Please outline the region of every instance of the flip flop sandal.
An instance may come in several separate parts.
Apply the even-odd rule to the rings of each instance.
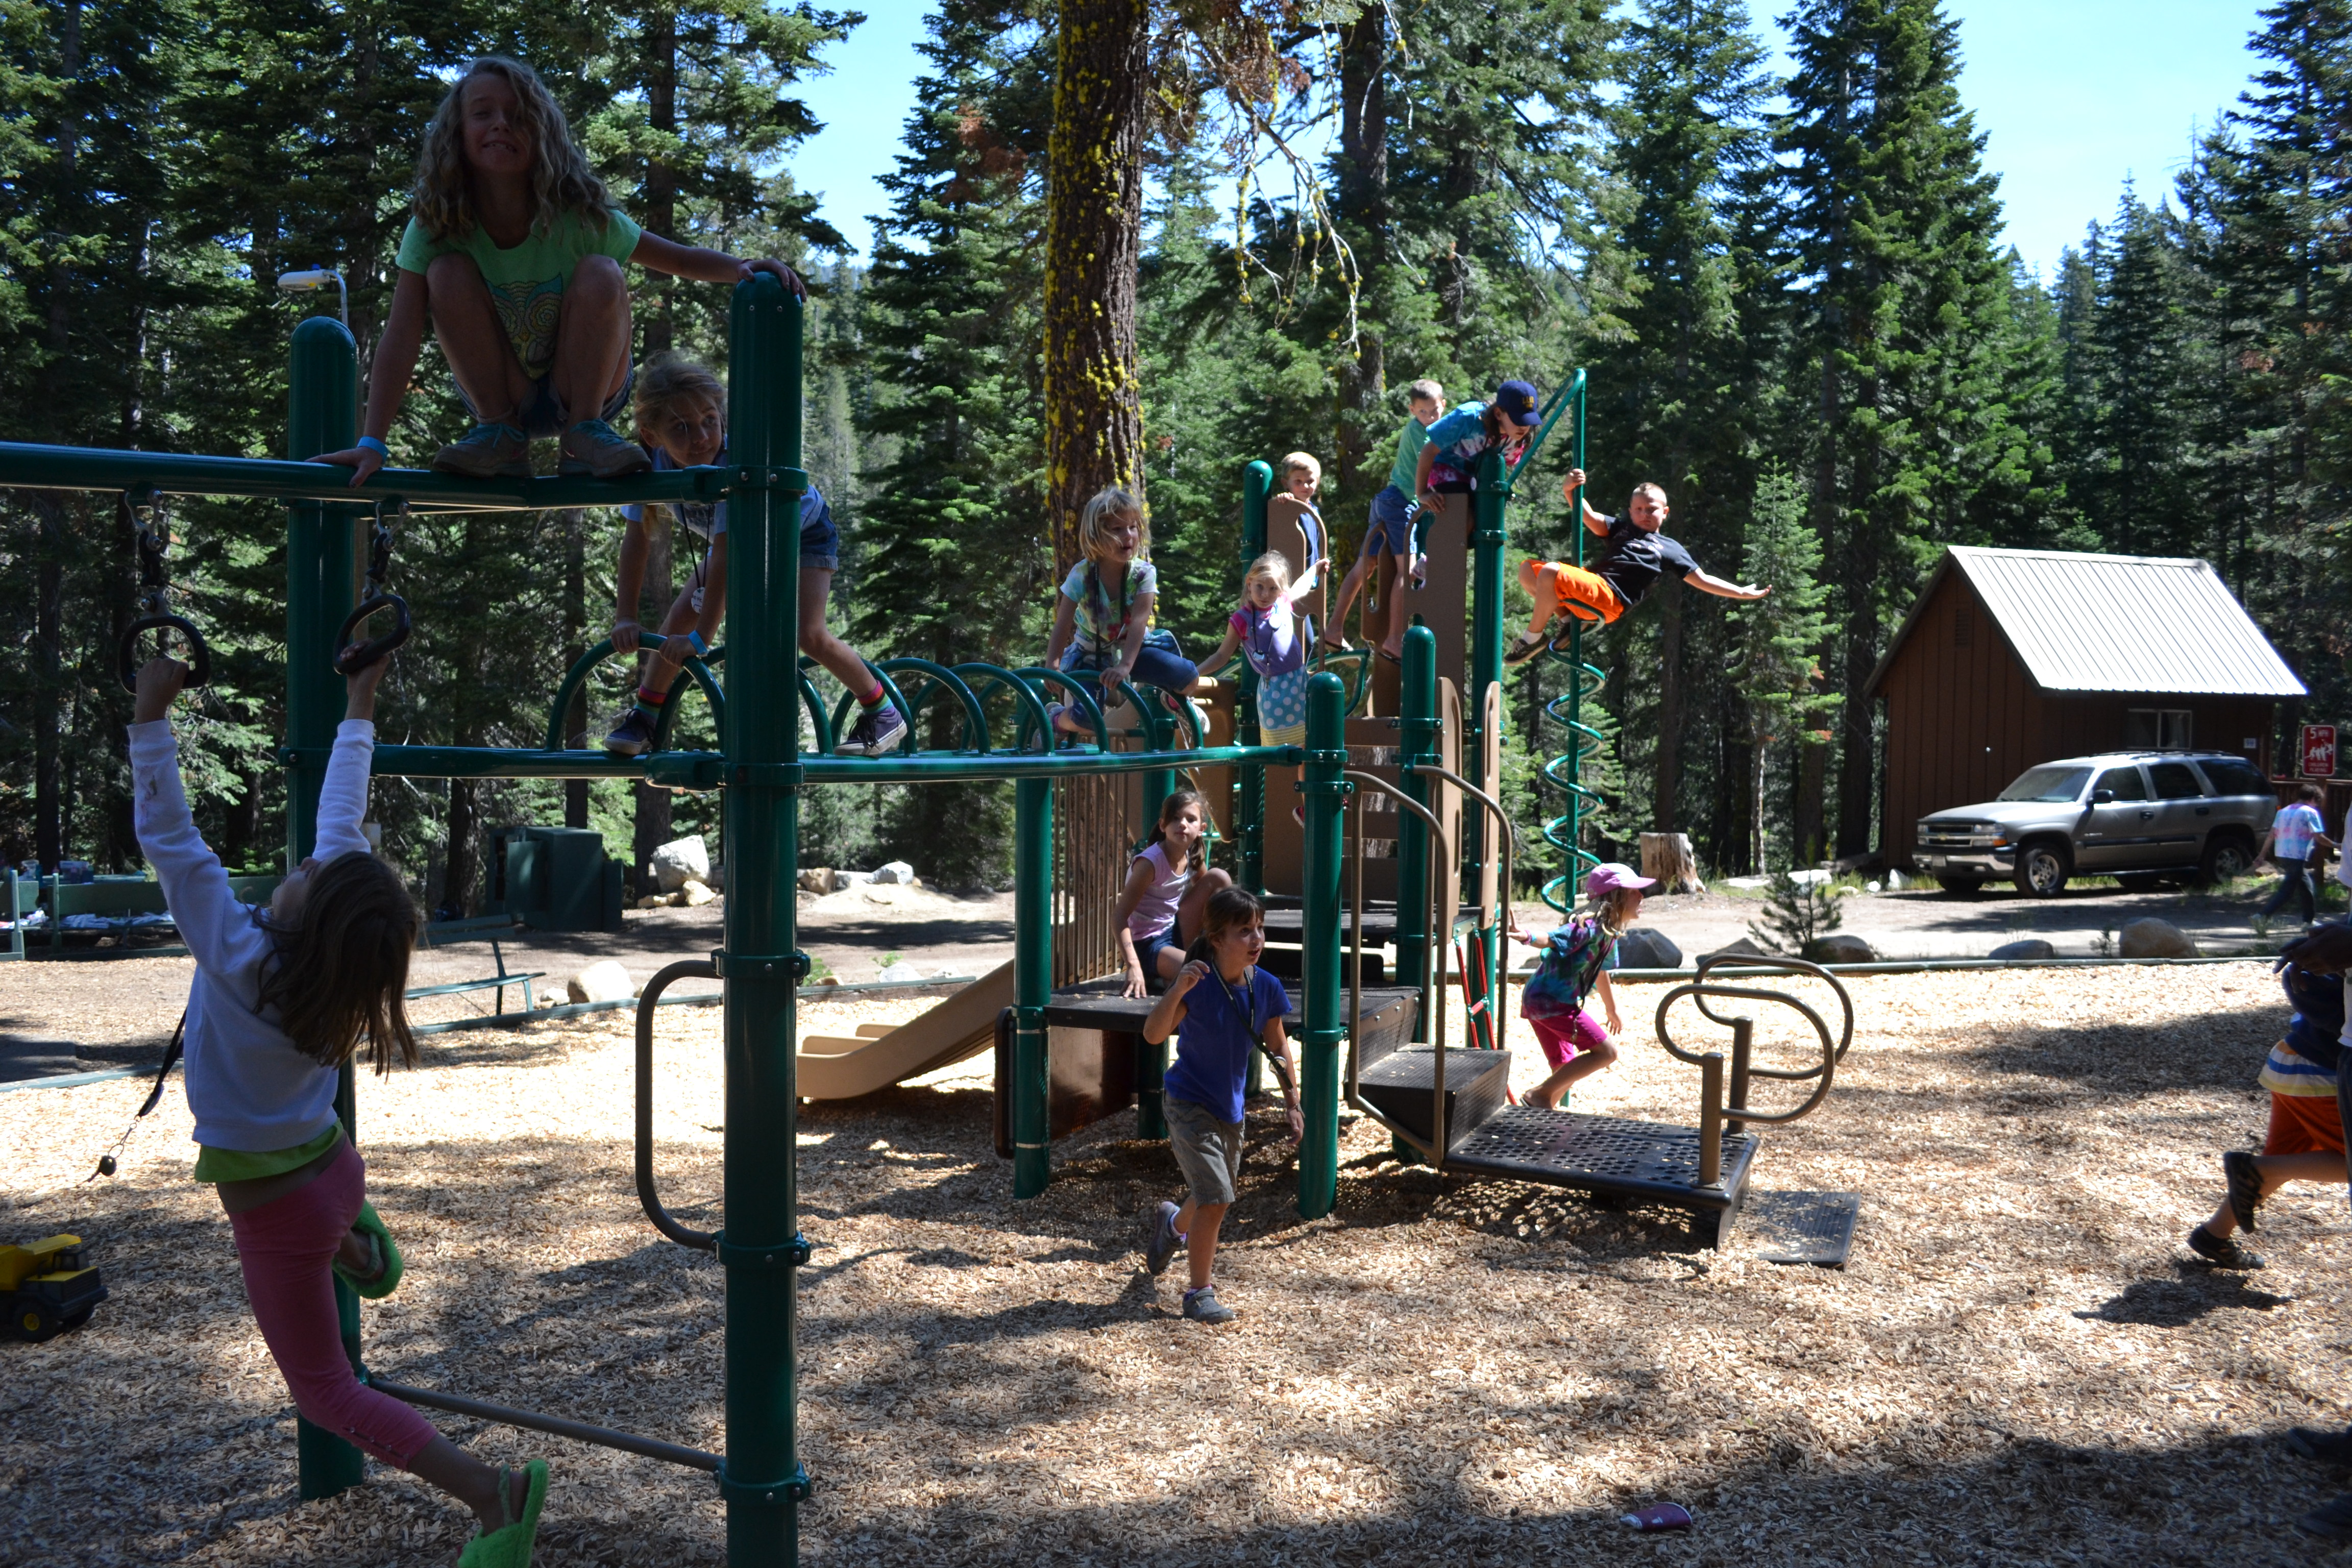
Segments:
[[[1378,658],[1388,664],[1401,666],[1401,658],[1397,655],[1390,653],[1385,647],[1376,647],[1375,651]]]
[[[521,1516],[499,1530],[479,1535],[467,1544],[458,1560],[458,1568],[530,1568],[536,1532],[548,1486],[549,1469],[545,1460],[530,1460],[522,1468],[527,1480],[526,1500]],[[501,1466],[499,1479],[500,1500],[512,1518],[508,1480],[512,1468]]]
[[[372,1277],[362,1278],[349,1271],[339,1262],[333,1265],[334,1272],[344,1279],[364,1300],[379,1300],[390,1295],[399,1283],[404,1269],[401,1254],[389,1231],[371,1204],[365,1202],[350,1229],[369,1238],[373,1243],[380,1268]]]

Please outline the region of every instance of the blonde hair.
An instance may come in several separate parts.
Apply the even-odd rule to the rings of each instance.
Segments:
[[[1617,888],[1593,900],[1592,907],[1603,929],[1612,936],[1622,934],[1633,922],[1633,911],[1637,908],[1643,895],[1642,889]]]
[[[1444,400],[1444,392],[1441,384],[1434,380],[1424,378],[1412,381],[1406,389],[1408,403],[1423,401],[1441,404]]]
[[[1303,468],[1320,478],[1321,465],[1314,456],[1303,451],[1296,451],[1286,456],[1283,460],[1283,472],[1286,479],[1293,473]]]
[[[1288,558],[1279,551],[1269,551],[1254,560],[1246,569],[1243,580],[1244,590],[1250,582],[1263,578],[1274,582],[1278,589],[1287,589],[1291,582],[1291,567]]]
[[[1668,509],[1670,504],[1665,491],[1654,482],[1644,481],[1633,487],[1631,496],[1648,495],[1654,499],[1661,509]]]
[[[1105,525],[1113,518],[1133,516],[1141,529],[1144,522],[1143,508],[1139,499],[1122,487],[1110,485],[1087,500],[1081,514],[1078,531],[1080,548],[1089,561],[1097,560],[1103,552],[1102,537]],[[1139,557],[1148,539],[1148,531],[1139,542]]]
[[[706,367],[675,354],[664,353],[647,362],[637,373],[633,397],[633,416],[641,432],[654,422],[688,405],[715,409],[723,418],[727,408],[727,389],[718,376]]]
[[[507,81],[518,100],[520,123],[531,138],[534,166],[530,176],[533,201],[532,233],[545,235],[562,213],[575,213],[598,228],[606,223],[612,205],[604,184],[593,174],[572,137],[562,110],[532,68],[513,58],[492,55],[473,58],[445,97],[428,124],[417,165],[411,211],[429,236],[437,241],[470,236],[478,223],[464,151],[464,93],[468,84],[481,76],[496,76]]]

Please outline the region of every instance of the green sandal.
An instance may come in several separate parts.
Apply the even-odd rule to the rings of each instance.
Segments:
[[[401,1254],[389,1231],[371,1204],[364,1203],[351,1229],[373,1240],[381,1267],[373,1276],[363,1279],[350,1272],[338,1261],[333,1268],[362,1299],[379,1300],[390,1295],[400,1282],[404,1268]]]
[[[548,1485],[549,1468],[545,1460],[530,1460],[523,1468],[528,1489],[522,1515],[499,1530],[481,1534],[467,1544],[458,1560],[458,1568],[530,1568],[534,1549],[536,1531]],[[501,1466],[499,1481],[500,1502],[511,1517],[508,1479],[512,1471]]]

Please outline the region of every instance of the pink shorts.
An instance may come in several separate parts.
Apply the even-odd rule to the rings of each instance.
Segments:
[[[1574,1057],[1607,1043],[1606,1028],[1588,1011],[1580,1010],[1570,1017],[1529,1018],[1526,1020],[1535,1032],[1549,1066],[1556,1069],[1568,1064]]]

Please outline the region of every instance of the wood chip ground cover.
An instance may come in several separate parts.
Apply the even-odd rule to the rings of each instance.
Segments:
[[[1861,1026],[1827,1109],[1765,1139],[1759,1188],[1859,1188],[1869,1194],[1848,1268],[1783,1268],[1696,1247],[1678,1216],[1398,1165],[1374,1123],[1348,1121],[1337,1215],[1299,1222],[1275,1118],[1260,1116],[1219,1276],[1242,1321],[1211,1332],[1176,1317],[1180,1264],[1156,1284],[1138,1264],[1138,1215],[1175,1185],[1171,1159],[1124,1115],[1058,1146],[1048,1195],[1017,1205],[992,1146],[986,1059],[855,1103],[803,1107],[799,1137],[805,1229],[819,1249],[803,1277],[803,1557],[812,1563],[2305,1563],[2316,1553],[2286,1522],[2345,1482],[2283,1455],[2287,1425],[2342,1423],[2347,1209],[2340,1190],[2289,1190],[2264,1213],[2265,1273],[2231,1278],[2189,1263],[2179,1239],[2217,1199],[2219,1150],[2258,1144],[2267,1103],[2252,1079],[2284,1016],[2264,972],[2254,966],[1879,977],[1853,983]],[[176,1089],[131,1142],[119,1179],[79,1184],[144,1092],[130,1080],[0,1096],[0,1239],[71,1230],[90,1238],[113,1295],[85,1331],[0,1352],[0,1563],[447,1564],[468,1532],[458,1510],[383,1466],[339,1500],[297,1500],[289,1401],[246,1310],[226,1219],[189,1177],[185,1105]],[[360,1129],[373,1196],[407,1253],[404,1287],[365,1315],[370,1363],[400,1379],[722,1449],[720,1271],[646,1226],[630,1184],[630,1026],[618,1016],[434,1040],[427,1069],[362,1085]],[[546,1453],[555,1470],[541,1563],[719,1563],[724,1516],[708,1479],[652,1461],[446,1417],[442,1429],[494,1459]],[[688,1223],[716,1225],[720,1108],[719,1014],[677,1008],[661,1019],[656,1133],[666,1197]],[[1647,1042],[1657,988],[1626,988],[1630,1048],[1578,1108],[1682,1121],[1693,1114],[1696,1076]],[[810,1006],[803,1027],[837,1035],[921,1006],[906,1001]],[[1636,1537],[1616,1517],[1671,1499],[1699,1516],[1688,1535]],[[1542,1075],[1532,1040],[1514,1023],[1517,1082]]]

